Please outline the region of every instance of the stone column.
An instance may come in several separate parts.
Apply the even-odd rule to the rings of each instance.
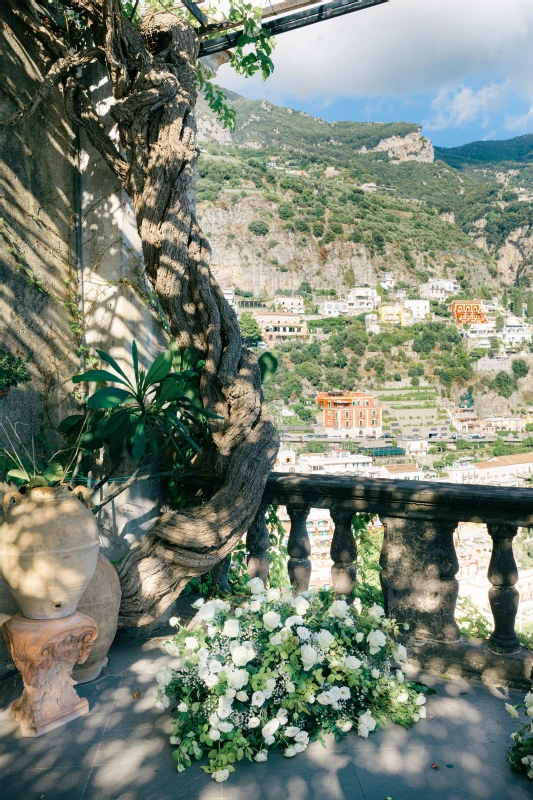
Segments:
[[[309,557],[311,552],[311,545],[306,526],[306,520],[311,506],[302,506],[288,505],[287,509],[291,522],[291,529],[287,547],[289,556],[288,565],[289,579],[296,595],[308,590],[312,567]]]
[[[453,539],[457,523],[449,520],[390,517],[380,516],[385,532],[380,561],[382,568],[380,575],[386,614],[410,625],[410,634],[417,637],[453,641],[459,639],[459,629],[455,621],[455,610],[458,593],[458,582],[455,577],[459,567]]]
[[[259,577],[266,584],[269,574],[270,558],[268,552],[270,544],[270,536],[266,523],[265,516],[269,506],[269,502],[263,501],[248,531],[246,539],[246,546],[248,553],[247,560],[248,571],[250,578]]]
[[[519,592],[514,588],[518,578],[518,572],[513,551],[513,540],[517,532],[516,526],[488,522],[487,527],[493,542],[493,548],[488,570],[488,577],[492,585],[489,591],[489,600],[494,620],[494,630],[489,639],[489,649],[497,653],[512,653],[520,650],[520,643],[515,631],[515,621],[519,603]]]
[[[356,562],[357,554],[357,549],[351,523],[354,513],[353,511],[332,507],[330,511],[335,527],[330,551],[333,564],[331,571],[332,584],[337,595],[346,595],[350,600],[357,576]]]
[[[77,695],[71,673],[75,664],[83,664],[87,659],[93,643],[97,636],[97,623],[88,615],[78,612],[63,618],[51,620],[29,620],[19,612],[2,624],[2,630],[15,664],[23,676],[24,688],[22,695],[11,704],[11,711],[21,728],[23,737],[37,737],[88,713],[89,707],[88,700]]]

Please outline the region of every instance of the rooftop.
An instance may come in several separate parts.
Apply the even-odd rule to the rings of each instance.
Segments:
[[[166,637],[146,641],[117,639],[111,651],[109,664],[99,681],[77,687],[79,694],[89,699],[91,713],[37,739],[22,739],[6,706],[18,692],[18,680],[10,679],[0,684],[0,697],[3,710],[0,714],[0,796],[6,800],[208,800],[385,800],[522,800],[531,800],[531,783],[525,776],[514,773],[504,759],[510,735],[519,725],[505,711],[504,702],[520,703],[524,693],[457,680],[418,676],[437,691],[427,699],[428,717],[409,731],[393,723],[363,740],[352,732],[339,744],[328,736],[325,749],[317,741],[294,759],[284,758],[281,752],[274,752],[264,764],[243,763],[227,783],[218,784],[201,771],[199,762],[180,775],[175,771],[169,741],[171,713],[155,710],[152,700],[156,669],[174,660],[162,649]]]
[[[392,464],[386,465],[385,469],[391,473],[416,472],[420,471],[417,465],[410,463],[405,464]]]
[[[533,462],[533,453],[527,453],[523,454],[511,455],[496,457],[486,462],[477,462],[473,465],[478,469],[488,469],[497,467],[518,465],[523,464],[528,464]]]

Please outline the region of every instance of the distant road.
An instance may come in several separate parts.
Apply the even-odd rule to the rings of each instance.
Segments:
[[[390,439],[381,438],[377,439],[371,438],[338,438],[318,436],[311,434],[302,434],[296,435],[292,433],[285,433],[281,432],[280,437],[285,442],[327,442],[334,444],[357,443],[363,445],[373,445],[382,447],[390,445],[392,439],[409,439],[416,441],[413,437],[398,436],[394,436]],[[484,443],[492,443],[496,441],[501,437],[492,436],[479,439],[471,439],[465,435],[462,440],[466,441]],[[429,439],[430,442],[435,442],[454,443],[458,440],[450,437],[445,437],[438,439]],[[511,437],[502,440],[508,444],[520,444],[523,439]],[[421,436],[419,438],[425,440],[429,438]]]

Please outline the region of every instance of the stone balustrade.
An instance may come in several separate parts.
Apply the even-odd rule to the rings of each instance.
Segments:
[[[285,505],[292,524],[288,544],[288,572],[295,591],[302,592],[308,588],[312,571],[311,546],[306,524],[310,508],[328,508],[335,526],[331,549],[331,583],[337,594],[349,595],[357,582],[357,551],[351,523],[355,511],[378,515],[384,528],[380,575],[386,614],[409,626],[411,651],[421,664],[445,672],[458,668],[461,673],[481,675],[489,681],[527,687],[530,683],[533,655],[520,647],[515,628],[519,597],[515,586],[518,576],[513,550],[513,539],[519,526],[533,527],[533,490],[469,485],[328,476],[324,477],[289,475],[272,473],[267,482],[261,507],[247,535],[248,565],[251,576],[267,577],[269,539],[265,518],[269,504]],[[488,642],[471,642],[461,638],[455,615],[459,585],[456,577],[459,566],[454,544],[454,532],[458,523],[468,521],[486,523],[493,545],[488,575],[491,585],[489,600],[494,619],[494,630]]]

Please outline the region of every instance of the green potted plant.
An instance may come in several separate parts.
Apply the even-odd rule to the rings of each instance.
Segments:
[[[11,388],[15,387],[19,384],[28,382],[32,379],[29,373],[27,364],[28,360],[12,354],[4,348],[0,348],[0,398],[7,396]]]

